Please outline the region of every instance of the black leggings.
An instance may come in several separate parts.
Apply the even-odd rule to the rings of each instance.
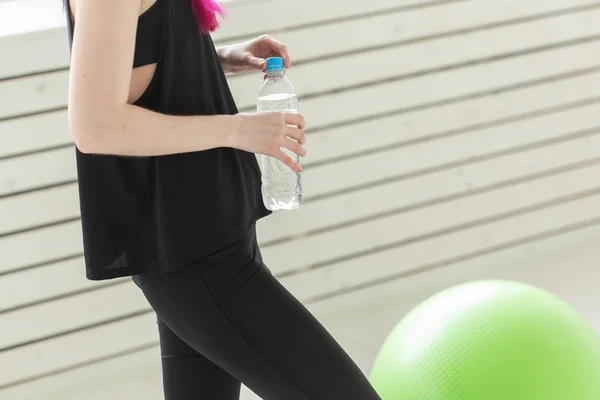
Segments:
[[[317,320],[275,279],[262,261],[254,229],[247,237],[201,261],[169,273],[133,277],[155,311],[158,319],[163,371],[163,383],[166,400],[238,400],[241,382],[265,400],[381,400],[364,375],[344,351]]]

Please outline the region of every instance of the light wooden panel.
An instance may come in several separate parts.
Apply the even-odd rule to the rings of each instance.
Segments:
[[[382,149],[387,146],[402,144],[408,145],[424,140],[429,140],[463,131],[482,129],[490,124],[502,125],[515,120],[547,115],[553,112],[568,112],[567,110],[559,111],[564,107],[577,107],[587,101],[595,102],[599,100],[589,89],[600,85],[600,73],[593,73],[521,88],[487,96],[483,96],[430,108],[424,108],[406,113],[399,113],[320,131],[310,136],[306,146],[309,151],[303,162],[306,168],[359,154]],[[366,141],[365,131],[370,133]]]
[[[9,197],[0,201],[0,220],[2,223],[0,226],[0,236],[12,232],[19,231],[41,225],[76,217],[79,215],[79,201],[77,183],[70,184],[50,189],[38,191],[21,195]]]
[[[507,243],[589,220],[591,216],[600,217],[600,195],[595,195],[535,211],[511,218],[490,221],[491,222],[396,248],[393,256],[385,252],[354,259],[330,266],[330,270],[318,269],[310,272],[312,285],[300,284],[298,279],[305,279],[303,275],[286,278],[282,282],[302,299],[306,301],[337,289],[364,283],[363,281],[398,273],[404,270],[454,258],[469,252],[474,252]],[[0,377],[1,383],[44,371],[44,366],[52,365],[52,369],[63,363],[72,361],[76,353],[72,350],[54,359],[48,357],[40,358],[39,352],[49,356],[66,339],[73,339],[66,336],[0,354],[0,361],[9,361],[11,356],[26,359],[35,355],[38,361],[33,367],[29,367],[26,371],[17,369],[20,375],[10,374]],[[95,299],[103,304],[103,311],[112,309],[103,301],[110,301],[123,307],[122,301],[135,303],[140,295],[133,285],[110,288],[113,295]],[[141,334],[150,336],[146,316],[120,322],[112,327],[110,332],[125,329],[131,332],[134,324],[141,328],[144,324],[143,333],[136,334],[135,346],[145,342],[140,339]],[[522,206],[522,201],[533,200],[540,194],[536,191],[520,192],[515,190],[516,195],[502,198],[514,203],[507,206]],[[79,337],[86,335],[91,339],[93,335],[105,341],[100,350],[108,351],[106,347],[110,340],[99,332],[107,327],[102,327],[93,330],[77,333]],[[437,210],[446,221],[454,215],[461,215],[461,210],[473,210],[467,202],[452,210]],[[79,307],[70,302],[70,312],[65,312],[67,320],[56,326],[67,327],[78,314]],[[125,344],[134,346],[127,338],[112,344],[109,348],[111,353]],[[78,349],[90,359],[97,353],[98,348],[91,349],[88,344],[87,349]],[[85,314],[89,316],[94,307],[94,302],[89,301]],[[350,248],[353,241],[347,241],[347,237],[341,236],[340,241],[348,244]],[[121,296],[115,295],[117,290],[122,291]],[[546,182],[546,190],[553,182]],[[594,176],[598,171],[587,171]],[[436,248],[435,252],[426,249]],[[543,190],[544,185],[536,188]],[[522,187],[523,191],[529,187]],[[348,277],[348,271],[352,272]]]
[[[291,238],[345,223],[351,220],[359,220],[434,198],[439,194],[435,185],[425,195],[423,190],[414,192],[417,187],[425,188],[418,183],[419,175],[434,172],[431,176],[445,176],[448,172],[457,173],[462,168],[477,168],[478,164],[473,167],[464,164],[477,160],[490,159],[504,152],[519,152],[519,146],[527,146],[540,141],[557,138],[564,134],[594,128],[600,132],[599,104],[587,107],[493,127],[487,129],[468,131],[462,134],[368,155],[358,165],[358,159],[348,160],[336,165],[310,169],[306,172],[310,185],[314,182],[329,182],[331,189],[335,189],[335,183],[328,181],[345,169],[356,176],[355,185],[360,185],[361,167],[368,169],[368,182],[378,180],[385,183],[360,190],[356,190],[346,194],[308,203],[293,213],[277,213],[261,224],[261,241],[268,242]],[[506,180],[525,172],[517,169],[513,172],[505,170],[499,172],[506,174]],[[394,193],[400,194],[406,201],[400,199]],[[480,164],[485,168],[487,161]]]
[[[316,60],[307,65],[301,65],[290,69],[288,75],[301,95],[328,91],[349,85],[358,85],[434,69],[438,69],[502,54],[511,54],[537,47],[541,47],[600,34],[600,8],[592,11],[563,15],[510,26],[503,26],[425,41],[421,40],[404,45],[384,48],[359,55],[353,53],[332,59]],[[462,6],[461,10],[437,8],[427,14],[416,16],[412,23],[432,29],[437,26],[439,30],[431,33],[444,32],[452,28],[446,21],[456,22],[449,14],[459,11],[463,19],[477,20],[477,16],[483,20],[495,18],[500,21],[507,16],[502,13],[504,2],[485,2],[477,1],[472,4],[468,2],[456,3]],[[254,105],[257,85],[260,81],[260,74],[252,74],[230,79],[230,84],[238,105],[242,108]],[[302,36],[293,36],[298,40],[302,40],[304,44],[298,43],[295,47],[319,48],[319,45],[307,46],[307,43],[320,43],[323,37],[323,33],[308,31]],[[381,25],[392,32],[391,26],[401,25],[412,16],[405,14],[398,14],[394,23],[392,18],[388,21],[382,21]],[[355,37],[351,32],[361,31],[350,28],[346,31],[341,33],[351,40]],[[429,35],[428,30],[421,28],[421,37]],[[315,79],[315,76],[324,76],[328,79]],[[426,24],[422,21],[431,21]]]
[[[503,111],[509,116],[531,112],[541,107],[535,100],[542,101],[542,106],[550,106],[559,101],[568,100],[560,89],[568,82],[574,90],[576,80],[556,83],[538,88],[506,93],[485,98],[486,104],[476,104],[482,100],[451,104],[441,108],[426,109],[416,113],[394,116],[312,135],[310,150],[317,150],[308,160],[322,161],[349,154],[359,155],[371,149],[381,151],[394,145],[409,143],[396,153],[398,174],[409,174],[445,165],[474,157],[487,157],[499,152],[584,130],[600,128],[600,104],[596,102],[548,114],[542,114],[526,119],[498,124],[485,129],[478,128],[467,129],[459,134],[446,135],[434,141],[436,128],[453,129],[489,122],[482,118],[491,117],[475,111],[495,110],[496,118],[503,118]],[[0,202],[0,219],[4,222],[0,229],[1,234],[77,217],[79,213],[77,185],[75,183],[47,190],[10,197]],[[271,223],[263,228],[262,240],[269,241],[304,232],[310,228],[319,229],[331,224],[341,223],[349,211],[355,218],[367,216],[351,207],[352,201],[344,197],[344,207],[339,207],[330,202],[329,210],[310,204],[293,213],[279,213],[270,218]],[[376,208],[368,208],[373,213],[384,211],[396,201],[388,197],[389,206],[378,201]],[[581,84],[594,85],[592,78],[600,79],[600,74],[580,78]],[[317,168],[313,175],[309,166],[307,174],[317,182],[321,169]],[[433,135],[428,141],[412,145],[409,141],[419,137],[424,140]],[[365,132],[376,132],[364,146]],[[317,221],[311,220],[310,215],[324,215]],[[51,204],[53,207],[35,207],[40,204]],[[494,108],[494,105],[504,106],[504,110]],[[555,90],[554,94],[547,93],[551,88]]]
[[[5,400],[42,399],[47,400],[80,400],[83,394],[87,400],[105,400],[112,397],[116,400],[129,399],[160,400],[163,395],[161,382],[160,351],[158,345],[132,353],[128,353],[114,358],[98,360],[94,363],[47,376],[36,380],[28,384],[17,385],[0,391],[0,396]],[[250,400],[242,397],[239,400]]]
[[[334,71],[332,77],[348,78],[338,72],[346,70],[353,71],[353,84],[371,80],[411,73],[423,69],[434,68],[484,56],[491,51],[495,54],[518,49],[588,36],[598,32],[600,11],[593,10],[557,16],[514,26],[514,35],[506,34],[507,27],[500,27],[479,33],[439,39],[424,43],[420,41],[409,46],[384,50],[362,57],[347,56],[333,61],[325,60],[315,65],[311,70],[319,69],[322,76]],[[335,24],[286,33],[281,39],[294,49],[294,60],[304,60],[318,56],[345,52],[420,38],[432,37],[447,32],[454,32],[466,27],[473,29],[508,19],[520,18],[535,10],[524,7],[511,7],[510,3],[500,2],[487,3],[480,1],[454,2],[442,6],[424,8],[368,18],[346,21]],[[50,85],[62,87],[62,92],[54,92],[53,98],[42,98],[40,110],[65,106],[68,81],[67,71],[63,71],[20,81],[19,84],[3,89],[35,96],[40,79],[48,79]],[[258,79],[255,74],[230,77],[233,90],[242,107],[248,107],[254,104]],[[314,73],[309,71],[305,74],[300,67],[291,69],[290,74],[301,94],[341,87],[337,81],[329,79],[324,87],[321,81],[313,79]],[[68,136],[64,128],[66,120],[62,119],[57,127],[47,126],[49,136],[59,135],[58,141],[64,143]],[[11,109],[6,106],[6,114],[30,112],[31,106],[27,100],[20,105],[12,100]],[[295,81],[298,74],[309,76],[306,83]],[[358,41],[352,33],[358,31],[365,32]],[[512,40],[513,35],[522,37],[521,42]],[[29,144],[39,149],[44,146],[44,140],[39,145]],[[314,42],[320,45],[311,47],[305,44]],[[323,36],[331,39],[323,43]],[[0,124],[0,132],[7,129]],[[436,23],[423,23],[423,21],[436,21]],[[368,25],[377,29],[367,29]],[[488,46],[492,42],[496,46]]]
[[[306,190],[308,200],[313,196],[323,197],[376,182],[380,182],[406,175],[419,170],[427,170],[427,164],[420,157],[438,158],[438,153],[432,152],[408,155],[412,150],[405,148],[392,149],[343,161],[306,172],[306,182],[311,183]],[[573,155],[592,158],[599,156],[598,149],[593,147],[586,149],[587,143],[597,144],[595,136],[574,139],[564,145],[572,147]],[[468,150],[460,152],[460,141],[458,141],[445,151],[449,152],[453,149],[458,153],[456,159],[452,154],[446,158],[440,155],[441,161],[459,160],[463,157],[473,157],[473,161],[482,159],[484,163],[496,161],[489,155],[480,158],[475,156],[481,155]],[[436,142],[431,145],[424,145],[417,147],[418,151],[437,151],[444,147],[438,147]],[[448,167],[448,171],[459,170],[463,169],[460,165],[455,168]],[[534,132],[524,132],[521,134],[535,137]],[[532,152],[544,152],[546,148],[542,147]],[[502,170],[499,174],[510,174],[510,171]],[[478,138],[478,142],[485,141],[485,138]],[[562,158],[566,160],[570,156],[566,154]],[[560,146],[563,144],[556,144],[547,147]],[[543,138],[545,134],[541,133],[539,138]],[[579,149],[584,151],[578,154]],[[489,140],[494,140],[492,135]],[[562,161],[556,160],[557,164]],[[579,142],[581,147],[577,147]],[[403,160],[402,156],[407,156]]]
[[[474,257],[481,253],[516,244],[535,236],[594,220],[596,224],[600,222],[600,194],[526,214],[455,232],[425,241],[420,241],[362,257],[354,257],[342,263],[332,264],[326,268],[318,269],[283,279],[283,283],[294,293],[303,294],[305,302],[311,302],[328,295],[333,295],[337,291],[349,291],[356,287],[363,287],[368,283],[385,282],[405,274],[411,270],[438,268],[469,256]],[[341,237],[339,243],[345,243]],[[394,226],[387,229],[397,228]]]
[[[331,0],[324,4],[316,0],[306,0],[300,5],[292,0],[264,0],[242,1],[237,0],[225,3],[229,18],[222,23],[222,27],[214,34],[215,40],[220,41],[237,37],[241,38],[265,31],[273,31],[296,24],[312,24],[333,19],[356,17],[368,11],[372,12],[383,11],[399,7],[423,4],[423,2],[412,0],[375,0],[368,3],[355,1],[352,7],[348,7],[348,3],[341,0]],[[17,12],[12,18],[24,18],[40,17],[39,30],[23,35],[0,35],[0,53],[4,54],[15,53],[27,46],[36,45],[29,54],[12,63],[0,62],[0,79],[12,76],[34,73],[50,69],[65,68],[68,64],[68,46],[66,29],[64,27],[47,29],[42,28],[44,15],[36,15],[36,4],[46,0],[23,0],[22,12]],[[60,49],[49,57],[43,56],[47,48]],[[319,7],[321,12],[313,13],[314,7]],[[576,0],[577,3],[586,4],[580,0]],[[61,5],[57,0],[57,9]],[[565,7],[558,4],[554,7]],[[271,17],[277,14],[277,18]],[[266,8],[270,11],[265,13]]]
[[[499,119],[530,113],[534,111],[580,100],[583,94],[600,96],[600,73],[597,73],[506,92],[496,95],[450,104],[440,107],[428,108],[406,114],[400,114],[389,117],[328,130],[312,135],[307,145],[309,154],[303,163],[310,165],[371,150],[380,149],[395,144],[426,137]],[[0,234],[75,217],[79,214],[76,183],[42,192],[27,193],[0,201],[0,219],[4,222],[0,228]],[[28,204],[53,204],[53,207],[39,207],[34,210],[29,207],[20,207],[21,202]],[[594,120],[594,115],[588,115],[581,123],[587,123]],[[377,132],[369,136],[369,140],[365,140],[365,132]],[[276,214],[270,219],[276,219],[282,214]],[[288,226],[304,226],[294,223]],[[567,125],[563,131],[568,132]],[[305,220],[303,216],[298,222]]]
[[[0,92],[8,95],[0,98],[0,118],[50,109],[63,106],[67,103],[68,71],[65,70],[46,74],[0,82]],[[240,32],[244,31],[243,26],[247,20],[247,7],[251,7],[256,11],[257,4],[249,3],[238,7],[234,12],[243,12],[243,18],[235,17],[236,13],[232,14],[232,22],[237,22],[237,28]],[[289,15],[289,7],[296,2],[286,1],[269,1],[260,3],[260,7],[284,7],[287,11],[285,15]],[[252,18],[251,24],[256,27],[257,21]],[[302,10],[309,10],[304,4]],[[315,14],[311,10],[304,13]],[[389,4],[393,0],[384,0]],[[269,17],[268,21],[277,20]],[[294,16],[295,20],[300,17]],[[332,11],[339,8],[335,7]]]
[[[16,193],[75,180],[77,175],[75,165],[75,151],[73,147],[68,147],[19,157],[0,160],[0,196]]]
[[[594,199],[600,198],[600,184],[595,186],[600,170],[600,161],[592,166],[465,197],[406,212],[397,212],[352,225],[297,239],[292,242],[264,248],[265,259],[276,274],[293,272],[301,275],[316,265],[335,264],[335,260],[344,259],[393,246],[415,242],[446,234],[451,235],[474,224],[479,225],[509,218],[526,220],[532,218],[536,221],[541,218],[538,214],[551,215],[556,209],[543,207],[547,203],[564,202],[573,197],[589,195],[590,188],[594,188]],[[0,340],[0,348],[8,346],[12,343],[33,340],[124,315],[148,307],[138,295],[138,289],[133,285],[118,285],[69,298],[62,299],[6,314],[0,315],[0,325],[6,327]],[[573,223],[590,215],[600,215],[600,206],[579,211],[580,217],[574,216]],[[317,285],[309,285],[309,294],[302,292],[304,285],[300,285],[297,294],[301,299],[321,294],[314,291]],[[57,315],[41,326],[39,322],[44,315]],[[378,202],[380,193],[372,191],[371,202]],[[506,229],[503,234],[509,238],[516,234],[515,230]],[[567,223],[559,218],[548,218],[560,226]],[[531,164],[536,164],[539,160],[529,154]],[[468,245],[466,241],[460,251],[468,252]],[[600,143],[600,134],[596,143],[586,142],[592,147]],[[574,207],[569,201],[559,207]],[[529,213],[538,209],[542,211],[535,211],[530,218]],[[376,274],[371,276],[375,279],[381,276]],[[395,189],[396,194],[403,192]],[[471,181],[465,180],[467,186]],[[308,254],[306,248],[312,249]]]
[[[5,79],[11,76],[19,76],[27,74],[43,72],[49,70],[68,67],[69,61],[69,46],[67,40],[67,32],[63,29],[52,29],[41,32],[33,32],[22,35],[0,36],[0,54],[19,54],[19,57],[14,57],[11,63],[0,62],[0,79]],[[48,51],[48,49],[54,49],[54,51]],[[26,52],[22,49],[28,49]]]
[[[425,69],[431,65],[445,64],[449,65],[458,60],[481,57],[491,53],[496,54],[504,52],[506,48],[513,50],[597,33],[599,24],[593,22],[600,19],[600,12],[591,13],[592,21],[582,24],[584,16],[590,13],[577,13],[557,22],[554,18],[538,27],[535,23],[516,26],[514,35],[524,39],[515,42],[505,27],[494,29],[486,35],[471,37],[471,35],[454,37],[442,49],[433,45],[429,48],[420,43],[404,48],[387,49],[362,57],[349,56],[342,59],[328,60],[295,68],[290,74],[301,94],[327,90],[337,87],[343,87],[348,81],[347,73],[351,75],[350,83],[357,84],[369,80],[401,75],[416,60],[423,59]],[[36,109],[41,111],[65,105],[67,100],[68,70],[0,83],[0,92],[9,93],[11,101],[0,103],[0,117],[26,113]],[[464,23],[465,15],[481,15],[483,22],[493,17],[498,22],[507,17],[501,10],[511,10],[500,2],[492,3],[498,5],[498,9],[489,7],[489,3],[477,1],[470,5],[470,14],[466,12],[465,6],[468,2],[456,3],[463,6],[457,10],[434,8],[427,9],[428,12],[418,16],[417,21],[455,21],[447,15],[463,15],[463,19],[457,22]],[[254,74],[245,78],[232,78],[232,89],[241,108],[254,105],[259,78]],[[309,29],[304,35],[295,34],[296,40],[302,38],[303,44],[298,43],[297,48],[307,47],[306,43],[319,43],[322,37],[317,31],[314,37]],[[341,26],[339,35],[347,38],[346,42],[351,42],[353,27]],[[317,73],[330,77],[325,81],[312,79]],[[398,14],[394,26],[403,23],[402,14]],[[420,70],[424,66],[417,64],[411,70]],[[438,26],[438,24],[422,24],[418,26]],[[442,23],[438,32],[444,32],[445,28]],[[421,35],[426,36],[430,32],[421,30]],[[314,49],[321,46],[307,46]],[[388,28],[393,35],[394,30]],[[402,37],[397,33],[398,40]],[[489,43],[496,43],[488,47]],[[336,78],[342,81],[337,83]]]
[[[527,152],[523,152],[470,164],[400,181],[404,187],[396,187],[396,193],[402,193],[402,196],[396,196],[398,200],[397,207],[413,205],[439,198],[467,193],[471,190],[545,171],[568,166],[575,163],[598,159],[600,135],[596,134],[538,148]],[[81,229],[79,220],[46,228],[14,235],[0,239],[0,254],[4,255],[4,261],[0,267],[0,272],[80,253],[82,249],[81,244]],[[322,184],[323,190],[321,197],[336,190],[353,188],[363,190],[360,186],[375,180],[383,184],[386,178],[393,179],[398,173],[397,166],[397,149],[374,156],[370,155],[342,162],[323,169],[317,174],[316,170],[306,171],[306,180],[317,185],[317,175],[320,182],[329,182],[329,185]],[[289,248],[285,246],[276,246],[265,250],[277,266],[288,271],[299,267],[298,260],[286,261]],[[36,248],[36,252],[24,252],[23,247]],[[315,179],[310,179],[310,173],[315,174]],[[317,252],[310,253],[316,256]]]
[[[444,170],[415,179],[405,180],[407,187],[399,191],[406,194],[400,198],[405,201],[410,195],[422,202],[438,197],[447,196],[490,183],[510,179],[512,174],[522,176],[598,157],[598,134],[539,148],[527,153],[518,153],[457,168]],[[0,271],[7,270],[66,256],[81,252],[81,240],[80,223],[76,221],[43,229],[10,236],[0,239],[0,253],[5,255]],[[404,149],[394,149],[389,151],[348,160],[327,167],[305,171],[305,180],[313,185],[314,189],[307,185],[307,194],[314,196],[318,195],[323,196],[344,189],[359,187],[373,181],[382,181],[398,176],[398,156]],[[31,253],[22,251],[23,246],[36,248],[37,252]],[[294,268],[293,263],[284,263],[289,268]],[[529,157],[535,160],[535,165],[528,161]],[[515,167],[522,164],[522,168]]]
[[[594,304],[594,281],[580,280],[575,277],[588,276],[593,267],[595,252],[590,252],[600,231],[600,224],[555,236],[519,245],[479,257],[455,263],[443,270],[420,274],[404,280],[397,280],[308,305],[310,309],[326,326],[349,352],[362,368],[368,371],[381,342],[391,328],[408,310],[426,297],[448,286],[474,279],[522,279],[550,290],[562,297],[587,316],[593,316]],[[105,399],[112,390],[117,396],[140,397],[152,386],[156,396],[160,396],[160,371],[158,346],[153,348],[48,377],[27,385],[21,385],[0,391],[3,400],[37,399],[42,397],[46,400],[78,400],[83,392],[95,400]],[[86,336],[89,349],[94,349],[97,341],[104,341],[102,336]],[[154,331],[154,320],[148,320],[147,324],[137,328]],[[122,386],[115,381],[114,374],[127,377],[119,380],[127,383]],[[42,348],[35,356],[49,360]],[[398,261],[392,258],[381,261],[390,264]],[[572,273],[565,271],[564,266],[573,266]],[[97,389],[109,383],[108,391]],[[77,336],[71,336],[68,340],[77,340]],[[51,341],[45,349],[51,350]],[[538,273],[542,267],[545,274]],[[143,399],[151,399],[152,394]]]
[[[465,34],[481,29],[489,29],[500,24],[505,26],[527,19],[545,18],[562,15],[588,13],[592,10],[583,10],[580,6],[593,6],[598,3],[588,1],[572,3],[572,7],[565,8],[566,2],[555,2],[551,5],[533,1],[525,3],[514,0],[491,1],[481,0],[449,2],[430,7],[377,14],[372,16],[366,15],[356,19],[343,20],[307,28],[277,33],[276,38],[286,44],[292,53],[293,60],[302,61],[313,60],[325,54],[340,54],[365,49],[415,41],[431,40],[437,36]],[[585,29],[585,25],[594,23],[586,18],[567,28],[574,30]],[[548,30],[551,36],[557,27]],[[360,31],[361,35],[348,35]],[[306,46],[312,43],[319,43],[314,46]]]
[[[274,32],[308,24],[312,25],[338,19],[353,18],[361,17],[364,13],[387,12],[396,8],[430,4],[436,4],[432,1],[402,0],[375,0],[366,4],[359,1],[331,0],[325,2],[314,0],[299,2],[292,0],[262,0],[258,2],[244,2],[236,5],[231,9],[229,18],[222,22],[221,29],[216,32],[214,36],[216,40],[225,40],[235,37],[243,37],[264,32]]]
[[[460,98],[476,92],[497,90],[506,86],[568,72],[578,68],[588,68],[597,66],[598,61],[596,55],[600,50],[600,41],[596,41],[533,54],[526,57],[511,58],[413,78],[374,85],[333,95],[317,97],[304,101],[302,106],[312,129],[341,123],[350,120],[363,118],[408,107]],[[0,175],[0,196],[74,179],[75,175],[72,149],[60,149],[36,155],[0,161],[0,171],[8,171]],[[48,169],[21,177],[26,165],[35,171],[40,162]],[[307,196],[313,195],[307,191]]]
[[[600,143],[600,134],[594,135],[529,151],[444,170],[410,179],[401,180],[402,186],[397,185],[392,193],[397,200],[396,208],[413,206],[424,202],[468,193],[480,188],[567,165],[584,160],[597,160]],[[272,246],[264,249],[265,260],[273,265],[272,271],[278,274],[302,269],[313,264],[324,263],[342,256],[349,250],[341,243],[351,243],[352,251],[367,251],[395,240],[395,229],[371,231],[367,222],[365,226],[357,225],[348,230],[359,236],[350,242],[337,240],[343,236],[344,229],[331,231]],[[368,168],[368,172],[383,179],[399,172],[393,167],[398,160],[393,156],[386,158],[380,156],[368,163],[360,164],[356,161],[347,163],[345,170],[353,173],[357,179],[351,182],[355,185],[361,184],[358,175],[362,168]],[[334,185],[343,178],[334,172],[332,168],[328,168],[318,178],[327,181]],[[360,191],[368,191],[373,189],[360,187]],[[332,242],[339,245],[329,247]],[[391,216],[383,218],[391,221]],[[308,247],[311,251],[305,252]],[[377,202],[375,197],[372,202]],[[385,240],[384,235],[389,235]]]
[[[82,294],[73,298],[69,297],[8,313],[0,314],[0,323],[3,329],[0,339],[0,349],[13,345],[51,336],[63,332],[129,314],[148,309],[148,303],[136,285],[129,280],[120,285],[111,286],[103,289]]]
[[[51,341],[37,343],[10,351],[0,353],[0,365],[6,366],[10,364],[11,368],[3,368],[0,378],[0,389],[8,384],[51,372],[57,369],[88,362],[92,360],[125,351],[155,342],[157,338],[156,328],[154,324],[155,316],[151,314],[141,316],[107,325],[94,329],[63,336]],[[22,362],[28,359],[32,362]]]
[[[40,114],[23,118],[12,119],[7,121],[0,122],[0,158],[54,147],[72,143],[72,138],[69,133],[66,108],[62,110]]]
[[[310,127],[314,128],[342,123],[354,118],[365,118],[410,107],[425,106],[435,102],[457,100],[481,91],[499,90],[505,86],[528,82],[533,79],[547,78],[578,69],[597,67],[597,60],[594,56],[600,48],[600,42],[592,42],[533,54],[526,57],[511,58],[434,74],[415,77],[405,80],[391,81],[333,95],[312,98],[304,101],[301,105],[304,114],[310,122]]]
[[[447,3],[456,3],[465,2],[477,8],[479,2],[491,7],[495,7],[494,2],[486,0],[440,0],[436,1],[400,0],[374,0],[367,2],[356,0],[329,0],[325,2],[317,0],[307,0],[300,2],[293,0],[264,0],[259,2],[246,2],[235,5],[235,2],[230,3],[232,7],[230,18],[222,23],[222,29],[214,34],[216,41],[230,40],[231,37],[241,37],[263,32],[269,32],[273,33],[282,32],[304,25],[315,25],[328,23],[333,20],[354,19],[359,19],[374,13],[388,14],[396,10],[413,7],[421,7],[434,8],[444,7]],[[502,0],[505,15],[507,19],[512,18],[517,15],[536,15],[564,11],[580,6],[596,4],[594,0],[571,0],[567,3],[562,0],[535,0],[521,3],[517,0]],[[447,16],[465,22],[465,15],[459,12]]]
[[[44,71],[68,67],[69,61],[69,50],[66,29],[53,29],[40,32],[31,32],[26,34],[18,35],[4,36],[0,35],[0,54],[18,54],[18,57],[13,57],[10,62],[0,61],[0,80],[13,76],[20,76],[28,74],[44,72]],[[54,51],[47,51],[50,49]]]
[[[67,102],[68,76],[68,71],[64,71],[54,72],[4,81],[0,81],[0,115],[0,119],[32,113],[50,110],[57,107],[64,107]]]
[[[358,1],[329,0],[325,2],[314,0],[306,0],[300,3],[290,0],[236,1],[226,2],[229,17],[222,23],[221,28],[213,35],[217,43],[227,42],[236,38],[248,38],[264,32],[269,32],[287,40],[289,36],[288,31],[290,26],[311,25],[311,29],[318,31],[326,21],[336,20],[341,22],[358,20],[367,15],[391,14],[408,6],[407,13],[417,12],[421,9],[444,8],[456,3],[464,2],[476,7],[475,2],[481,3],[485,0],[457,1],[379,0],[366,2]],[[0,54],[13,54],[26,46],[31,50],[9,63],[0,62],[0,79],[25,74],[38,73],[42,71],[68,67],[68,49],[66,29],[62,27],[37,31],[22,35],[0,36]],[[567,3],[561,0],[531,1],[519,3],[515,0],[503,0],[502,11],[507,19],[519,17],[524,12],[534,15],[565,11],[578,7],[594,4],[593,0],[572,0]],[[449,13],[448,21],[457,21],[457,29],[461,29],[460,23],[469,24],[473,14],[468,12]],[[403,35],[412,28],[411,21],[404,22],[398,30]],[[381,27],[372,24],[364,27],[359,31],[367,33],[377,30]],[[487,2],[488,7],[497,7],[497,2]],[[354,39],[360,41],[369,36],[364,34]],[[337,36],[331,36],[331,43],[342,38]],[[57,49],[47,54],[45,49]],[[320,46],[327,45],[321,41]],[[416,7],[416,11],[409,8]]]
[[[37,230],[25,232],[5,237],[0,239],[0,254],[6,254],[5,262],[0,264],[0,273],[40,263],[46,263],[76,254],[82,254],[82,230],[80,221],[75,221]],[[35,248],[35,252],[30,250]]]
[[[265,259],[274,273],[306,304],[419,271],[448,265],[460,260],[581,226],[600,223],[600,82],[599,41],[600,3],[580,0],[492,1],[478,0],[426,3],[413,0],[375,0],[371,2],[343,1],[247,0],[231,6],[232,18],[214,38],[222,42],[256,33],[256,27],[281,33],[278,37],[298,50],[298,64],[289,74],[302,96],[301,108],[312,128],[306,175],[306,203],[295,213],[280,213],[259,224]],[[67,133],[65,113],[67,70],[36,74],[47,69],[66,67],[65,51],[44,61],[33,56],[19,60],[24,69],[0,63],[0,252],[0,294],[0,349],[26,344],[0,353],[1,374],[0,387],[156,343],[154,316],[150,313],[129,319],[121,317],[149,309],[141,293],[127,278],[99,284],[84,279],[73,148]],[[256,76],[231,77],[231,84],[241,107],[253,108],[256,92]],[[0,51],[23,42],[0,39]],[[7,80],[2,77],[32,72],[36,75]],[[47,46],[59,39],[59,29],[45,42]],[[573,7],[595,5],[585,10],[573,11]],[[352,32],[368,32],[356,40]]]
[[[467,160],[472,156],[479,157],[572,132],[593,128],[600,124],[598,102],[580,107],[481,129],[467,130],[463,133],[402,148],[402,152],[396,157],[400,163],[397,167],[398,173],[404,174],[450,163],[454,161]],[[279,213],[260,223],[261,243],[290,238],[345,223],[349,220],[360,220],[399,208],[395,194],[402,191],[405,185],[401,180],[362,191],[356,191],[344,196],[330,198],[306,204],[294,213]],[[348,151],[359,151],[364,132],[380,132],[369,140],[382,147],[400,141],[410,140],[415,131],[423,135],[428,132],[423,124],[428,124],[430,130],[441,127],[450,128],[455,124],[471,124],[485,122],[486,114],[477,112],[478,108],[473,102],[451,104],[445,107],[370,122],[357,131],[354,139],[337,130],[335,135],[343,135],[335,143],[355,143]],[[0,279],[0,293],[4,293],[2,306],[6,308],[91,286],[84,278],[82,273],[83,261],[79,258],[47,266],[41,270],[29,270]],[[4,221],[0,233],[13,231],[57,220],[78,216],[77,190],[76,183],[54,189],[9,198],[0,203],[0,218]],[[565,81],[526,91],[508,92],[501,95],[487,98],[488,104],[478,104],[482,111],[493,109],[495,104],[505,106],[504,112],[529,112],[538,108],[535,98],[551,104],[569,92],[560,90],[576,86],[565,86]],[[321,139],[329,133],[325,132],[314,135],[314,139]],[[397,126],[404,126],[401,132],[391,129]],[[51,204],[53,207],[35,207],[40,204]],[[24,291],[15,289],[24,287],[33,289]],[[442,120],[452,116],[457,120]],[[499,110],[494,116],[503,117]],[[410,123],[410,129],[405,128],[405,123]],[[560,97],[548,93],[561,93]],[[436,155],[432,157],[422,156],[428,154]],[[328,153],[322,150],[324,158]],[[372,204],[374,198],[378,199],[376,203]]]
[[[0,277],[0,293],[2,293],[2,301],[0,305],[0,313],[6,310],[60,296],[69,293],[85,290],[97,289],[103,286],[99,283],[85,279],[83,257],[76,258],[50,264],[43,267],[26,270],[21,272]],[[118,280],[107,282],[107,284],[115,284]]]

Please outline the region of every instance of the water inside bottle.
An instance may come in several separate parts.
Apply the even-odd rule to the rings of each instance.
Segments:
[[[266,207],[271,210],[288,210],[297,209],[300,204],[302,196],[301,176],[279,160],[270,156],[258,155],[259,163],[262,174],[262,189],[263,199]],[[275,112],[298,113],[298,102],[295,94],[285,93],[277,93],[259,97],[257,101],[257,112]],[[300,157],[295,153],[283,147],[282,151],[297,162],[300,162]]]

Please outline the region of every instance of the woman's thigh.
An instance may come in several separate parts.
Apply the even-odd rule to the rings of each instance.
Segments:
[[[158,325],[160,341],[164,392],[165,400],[193,400],[204,399],[239,400],[241,386],[240,382],[214,363],[188,345],[166,326],[163,321],[159,320]]]
[[[341,399],[380,400],[362,372],[328,332],[295,297],[290,294],[269,271],[262,261],[255,235],[251,235],[209,259],[168,274],[137,276],[136,280],[160,318],[185,343],[247,386],[265,400],[332,400]]]

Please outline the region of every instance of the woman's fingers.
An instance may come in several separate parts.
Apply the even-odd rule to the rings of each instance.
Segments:
[[[282,146],[293,152],[297,154],[298,156],[303,157],[306,155],[306,151],[304,147],[302,145],[295,141],[290,139],[285,139]]]
[[[295,140],[303,146],[306,142],[306,135],[304,131],[304,130],[289,126],[285,129],[284,135],[285,133],[285,137],[288,137]]]
[[[297,172],[302,172],[303,170],[299,163],[296,162],[293,158],[288,155],[282,150],[280,148],[273,156],[278,159],[294,171]]]
[[[263,70],[266,66],[266,62],[263,58],[256,57],[249,53],[247,53],[244,57],[244,63],[249,66],[251,66],[259,70]]]
[[[267,41],[271,50],[279,54],[284,60],[284,64],[285,68],[290,68],[291,64],[291,58],[288,51],[287,46],[272,37],[267,35],[262,39]]]
[[[306,124],[303,115],[296,113],[287,113],[285,116],[285,122],[287,125],[298,126],[298,128],[303,129],[305,128]]]

